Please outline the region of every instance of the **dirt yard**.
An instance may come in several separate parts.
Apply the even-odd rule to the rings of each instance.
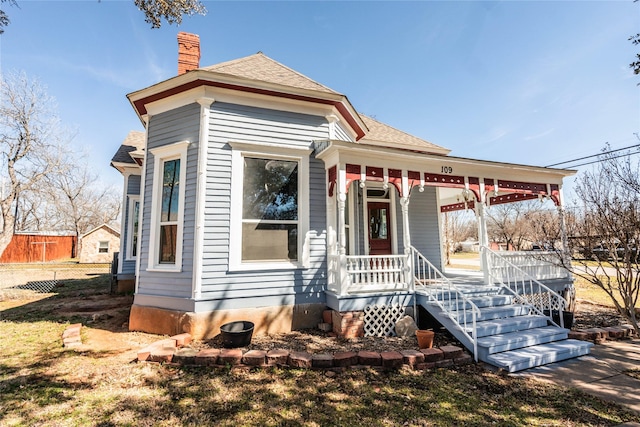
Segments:
[[[47,312],[51,318],[64,322],[83,324],[83,345],[77,351],[89,351],[106,352],[131,360],[135,359],[137,350],[145,345],[159,339],[157,335],[128,331],[128,315],[134,297],[130,295],[109,295],[107,285],[80,291],[72,281],[60,283],[52,293],[46,294],[25,291],[10,298],[0,299],[0,311],[7,315],[16,310],[23,312]],[[416,337],[400,338],[395,337],[379,338],[340,339],[316,329],[286,334],[263,336],[254,336],[251,344],[247,349],[261,349],[284,348],[297,351],[320,352],[335,352],[351,350],[365,350],[380,351],[416,348]],[[574,329],[595,327],[614,326],[623,323],[622,319],[613,308],[578,298],[575,316]],[[435,345],[459,344],[448,332],[441,330],[436,333]],[[204,347],[221,347],[221,342],[217,338],[200,343],[196,342],[193,346]],[[65,298],[56,298],[61,295]]]

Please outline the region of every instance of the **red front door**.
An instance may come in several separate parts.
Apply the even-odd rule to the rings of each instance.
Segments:
[[[369,255],[388,255],[392,253],[391,237],[390,204],[385,202],[367,202],[368,214],[369,242]]]

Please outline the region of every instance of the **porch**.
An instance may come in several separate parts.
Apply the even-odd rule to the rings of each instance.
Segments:
[[[360,311],[367,305],[386,304],[403,304],[411,307],[415,301],[415,295],[421,295],[445,285],[457,290],[487,288],[497,285],[502,285],[522,293],[529,292],[535,288],[539,291],[548,290],[557,294],[571,296],[573,280],[570,274],[561,266],[560,256],[557,252],[507,251],[495,252],[485,247],[481,248],[480,269],[476,271],[456,268],[452,267],[440,270],[415,248],[411,247],[409,255],[331,255],[328,259],[328,278],[327,305],[332,309],[338,311]]]
[[[557,253],[497,253],[486,247],[481,247],[484,270],[475,272],[442,273],[412,246],[407,256],[376,256],[360,257],[356,256],[334,257],[331,266],[334,270],[330,277],[337,279],[327,293],[327,305],[338,312],[368,310],[372,305],[412,307],[417,315],[419,306],[444,327],[473,354],[476,361],[480,360],[511,372],[588,354],[591,344],[569,339],[564,313],[568,308],[573,290],[571,277],[560,265]]]

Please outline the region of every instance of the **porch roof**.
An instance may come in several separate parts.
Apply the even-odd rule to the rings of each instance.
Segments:
[[[461,193],[465,195],[464,201],[485,200],[483,192],[488,196],[490,204],[518,201],[541,196],[550,197],[556,204],[560,204],[560,191],[563,178],[575,174],[576,170],[562,169],[431,154],[404,149],[385,147],[374,147],[360,142],[356,143],[336,140],[316,141],[316,157],[324,161],[328,173],[328,189],[330,197],[337,186],[338,191],[346,193],[351,183],[356,180],[378,182],[394,185],[401,195],[408,194],[413,186],[434,186],[444,189],[440,197],[441,204],[459,202]],[[472,192],[475,198],[471,196],[467,192]],[[452,206],[450,210],[457,210]]]

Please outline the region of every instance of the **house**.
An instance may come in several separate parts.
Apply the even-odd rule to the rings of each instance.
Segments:
[[[108,263],[112,262],[114,253],[118,252],[120,247],[120,231],[107,224],[103,224],[83,234],[80,238],[80,244],[79,263]]]
[[[178,33],[178,75],[127,95],[145,130],[129,134],[111,162],[124,176],[123,225],[118,280],[135,280],[135,294],[129,322],[129,329],[164,334],[188,332],[198,339],[217,336],[220,325],[233,320],[254,321],[257,333],[281,332],[317,326],[325,309],[333,310],[333,327],[340,335],[361,334],[367,310],[376,306],[447,310],[446,318],[456,319],[461,339],[475,350],[480,342],[476,322],[481,314],[476,304],[450,279],[442,275],[442,212],[471,208],[477,211],[480,241],[488,246],[484,211],[488,206],[545,197],[562,206],[562,179],[575,171],[477,160],[450,156],[450,150],[360,114],[345,96],[260,53],[202,68],[198,35]],[[509,297],[522,306],[516,283],[509,282],[511,264],[500,264],[489,249],[483,252],[483,284],[514,294]],[[565,308],[563,298],[538,280],[530,287],[546,294],[555,306],[525,307],[546,325],[541,310]],[[556,285],[558,292],[568,290],[572,282],[564,274]],[[441,302],[454,296],[471,308]]]

